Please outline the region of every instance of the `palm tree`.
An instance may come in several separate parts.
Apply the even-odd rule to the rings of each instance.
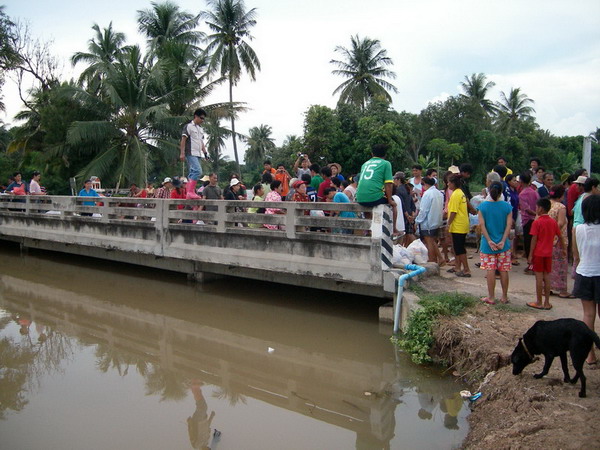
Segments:
[[[339,68],[331,72],[335,75],[339,75],[348,79],[335,89],[334,95],[340,92],[339,102],[355,105],[364,111],[369,102],[374,99],[380,99],[391,103],[391,97],[388,91],[398,92],[397,88],[384,78],[396,79],[396,74],[384,67],[393,65],[392,59],[387,56],[386,50],[381,48],[380,41],[376,39],[365,38],[361,40],[359,36],[351,36],[351,49],[339,46],[334,49],[343,56],[344,60],[333,60],[329,62]]]
[[[221,80],[216,81],[205,86],[201,87],[208,77],[208,61],[197,45],[205,38],[205,34],[196,30],[200,17],[182,10],[175,4],[168,1],[161,3],[153,2],[151,9],[137,11],[138,15],[138,30],[147,37],[148,50],[162,67],[164,71],[163,86],[163,93],[170,93],[168,101],[170,111],[173,115],[182,116],[191,109],[191,104],[200,98],[204,98]]]
[[[469,99],[479,104],[488,115],[494,115],[496,111],[493,102],[487,99],[486,96],[489,90],[495,86],[495,83],[491,81],[486,82],[486,75],[483,73],[473,74],[469,77],[465,76],[465,81],[460,83],[464,92],[460,97]]]
[[[125,39],[125,35],[119,32],[115,32],[112,27],[112,22],[110,22],[108,27],[101,30],[97,23],[92,26],[96,36],[88,41],[88,52],[77,52],[72,56],[71,61],[72,65],[74,66],[81,62],[88,64],[88,67],[80,74],[79,81],[80,84],[87,83],[89,89],[96,92],[101,88],[102,75],[106,72],[108,65],[116,61],[119,56],[127,49],[124,47]]]
[[[500,130],[510,133],[519,121],[533,120],[532,114],[536,112],[533,107],[534,101],[525,94],[520,92],[520,88],[512,88],[508,96],[502,91],[500,94],[501,100],[496,103],[497,113],[496,124]]]
[[[164,131],[166,127],[160,122],[169,120],[166,96],[158,97],[149,95],[162,80],[160,67],[152,64],[149,57],[143,58],[139,47],[133,46],[114,63],[107,65],[104,82],[110,101],[106,102],[95,95],[84,90],[75,88],[71,90],[73,98],[90,108],[94,108],[104,113],[103,120],[73,122],[67,133],[67,144],[91,154],[92,159],[78,175],[86,179],[92,174],[116,183],[117,188],[127,182],[134,182],[138,184],[145,182],[146,164],[149,155],[155,160],[169,151],[175,152],[177,145]]]
[[[152,2],[152,9],[138,10],[138,28],[140,32],[148,38],[148,45],[150,50],[154,52],[160,57],[164,46],[168,43],[188,44],[194,46],[200,42],[205,37],[204,33],[196,30],[200,17],[184,11],[179,10],[179,6],[169,1],[161,3]]]
[[[250,30],[256,23],[256,8],[246,11],[243,0],[207,0],[210,11],[203,13],[207,24],[213,33],[208,36],[208,45],[205,51],[211,55],[211,69],[220,72],[221,76],[227,77],[229,84],[229,95],[231,128],[235,160],[239,170],[239,158],[237,148],[235,126],[235,117],[233,109],[233,86],[237,84],[244,70],[248,73],[252,81],[256,80],[256,72],[261,70],[260,63],[256,54],[247,42],[253,39]]]
[[[262,163],[269,152],[275,148],[274,139],[270,137],[272,133],[272,128],[269,126],[264,124],[257,127],[254,127],[249,130],[249,136],[247,140],[248,148],[245,155],[246,164],[252,167],[259,167]]]

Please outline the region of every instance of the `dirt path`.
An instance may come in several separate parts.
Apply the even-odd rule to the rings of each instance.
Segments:
[[[540,371],[543,364],[543,358],[527,367],[520,376],[512,376],[509,358],[518,339],[538,320],[552,320],[563,317],[582,318],[581,300],[550,297],[554,308],[549,311],[534,310],[525,306],[526,302],[534,300],[535,278],[522,273],[523,263],[510,273],[510,308],[481,304],[464,316],[442,320],[435,332],[436,346],[432,353],[449,364],[454,374],[472,382],[472,392],[482,391],[482,397],[472,404],[472,413],[469,418],[470,431],[463,447],[477,449],[550,448],[600,448],[600,370],[584,369],[587,379],[587,398],[578,398],[579,385],[564,384],[559,360],[555,360],[549,374],[539,381],[531,376]],[[429,278],[418,284],[428,291],[437,292],[458,291],[481,297],[487,294],[485,272],[472,266],[479,259],[477,255],[469,261],[473,278],[459,278],[442,270],[442,276]],[[487,382],[481,383],[487,374]],[[499,282],[496,293],[500,293]]]

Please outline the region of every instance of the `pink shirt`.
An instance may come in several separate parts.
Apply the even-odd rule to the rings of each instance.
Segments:
[[[536,205],[538,198],[539,200],[539,195],[535,189],[530,185],[522,190],[519,194],[519,208],[521,213],[522,221],[523,226],[535,219],[535,215],[528,214],[526,210],[536,211]]]

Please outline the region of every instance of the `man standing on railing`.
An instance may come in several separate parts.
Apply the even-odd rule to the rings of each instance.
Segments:
[[[184,126],[180,146],[180,161],[187,160],[190,171],[188,177],[187,190],[186,199],[196,199],[200,198],[196,192],[196,187],[197,181],[202,175],[202,169],[200,161],[202,153],[208,160],[208,154],[204,142],[204,136],[200,126],[204,121],[206,117],[206,111],[202,109],[197,109],[194,113],[194,117],[192,121]]]
[[[84,183],[84,188],[79,192],[78,197],[100,197],[98,193],[92,188],[92,181],[88,179]],[[87,201],[82,203],[84,207],[85,206],[95,206],[96,203],[92,201],[88,202]],[[92,213],[81,213],[81,216],[92,216]]]

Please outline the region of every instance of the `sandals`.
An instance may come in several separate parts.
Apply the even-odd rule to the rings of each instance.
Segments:
[[[458,277],[470,278],[472,277],[471,273],[465,273],[461,271],[462,272],[457,272],[454,274]]]
[[[451,268],[447,270],[447,273],[456,273],[456,269],[455,268]]]
[[[534,309],[543,310],[550,310],[552,309],[552,305],[548,306],[550,307],[545,307],[541,305],[539,305],[535,302],[529,302],[525,304],[527,306]]]
[[[489,305],[494,305],[496,304],[495,299],[492,299],[488,297],[483,297],[479,299],[481,300],[480,301]]]
[[[559,293],[560,294],[557,294],[559,298],[563,298],[567,299],[576,298],[575,296],[571,294],[563,295]]]

